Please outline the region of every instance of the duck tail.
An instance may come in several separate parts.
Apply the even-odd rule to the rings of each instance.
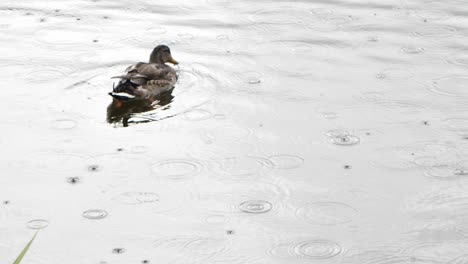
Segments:
[[[130,100],[135,99],[135,96],[128,93],[122,92],[110,92],[109,95],[118,100],[122,101],[126,101]]]

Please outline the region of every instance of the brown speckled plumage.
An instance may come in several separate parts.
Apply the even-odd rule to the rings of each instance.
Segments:
[[[140,62],[134,65],[128,67],[123,75],[116,76],[112,78],[119,78],[120,80],[117,86],[109,94],[118,100],[129,100],[148,99],[169,90],[173,88],[177,80],[177,75],[174,69],[164,63],[169,62],[174,64],[178,64],[172,57],[169,48],[164,45],[160,45],[155,48],[151,54],[149,63]]]

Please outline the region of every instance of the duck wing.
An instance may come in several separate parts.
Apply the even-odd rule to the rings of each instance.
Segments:
[[[144,63],[140,62],[127,68],[126,72],[122,75],[111,77],[120,79],[119,84],[114,88],[112,93],[108,93],[115,98],[121,100],[128,100],[136,97],[140,97],[144,94],[151,93],[155,93],[155,91],[160,91],[167,90],[173,87],[177,79],[177,76],[174,70],[169,66],[164,64],[150,63]]]

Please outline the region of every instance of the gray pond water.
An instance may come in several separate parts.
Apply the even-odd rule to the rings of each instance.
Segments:
[[[0,261],[11,264],[36,230],[41,230],[22,263],[50,264],[161,263],[232,263],[236,264],[311,263],[391,264],[400,263],[468,263],[468,235],[468,3],[463,0],[430,1],[424,0],[234,1],[219,0],[158,2],[149,0],[133,1],[82,0],[62,1],[2,0],[0,7],[0,78],[2,85],[0,112],[6,115],[0,125],[1,170],[0,185]],[[130,109],[128,113],[114,113],[108,108],[113,81],[110,77],[120,74],[130,63],[147,60],[152,49],[160,43],[171,47],[179,78],[174,92],[151,109]]]

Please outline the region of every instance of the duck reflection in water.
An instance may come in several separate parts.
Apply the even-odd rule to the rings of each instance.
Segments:
[[[130,121],[131,118],[135,116],[135,114],[142,113],[158,109],[164,110],[168,110],[170,107],[170,103],[173,101],[174,97],[172,94],[172,90],[162,93],[147,100],[142,100],[122,101],[115,99],[111,102],[107,108],[107,122],[110,124],[115,124],[122,123],[123,126],[126,127],[131,123],[144,123],[154,121],[154,119],[141,119],[137,121]]]
[[[122,121],[125,127],[128,125],[128,119],[135,113],[140,113],[155,109],[166,105],[173,100],[172,91],[177,80],[177,75],[174,69],[165,63],[179,64],[172,57],[169,47],[164,45],[160,45],[154,48],[150,56],[149,63],[140,62],[127,68],[124,74],[112,78],[119,78],[118,83],[109,94],[113,97],[113,101],[107,110],[107,119],[109,123],[116,123]]]

